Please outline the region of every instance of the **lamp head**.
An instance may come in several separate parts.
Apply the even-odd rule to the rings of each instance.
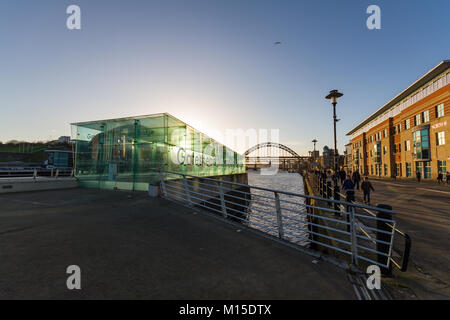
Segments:
[[[332,104],[333,104],[337,103],[337,99],[343,96],[343,93],[338,92],[338,90],[331,90],[329,94],[326,97],[326,99],[330,99]]]

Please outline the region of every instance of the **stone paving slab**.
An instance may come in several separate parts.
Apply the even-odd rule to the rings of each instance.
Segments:
[[[117,298],[134,299],[355,299],[353,288],[347,278],[345,270],[323,261],[313,263],[313,257],[248,231],[191,210],[163,199],[150,198],[144,193],[84,189],[78,188],[68,190],[46,191],[0,195],[0,299],[26,299],[30,298],[47,299],[113,299]],[[68,290],[66,286],[66,267],[76,264],[81,268],[81,291]]]

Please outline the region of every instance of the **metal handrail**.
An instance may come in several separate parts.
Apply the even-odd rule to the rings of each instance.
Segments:
[[[359,207],[370,216],[365,216],[358,214],[356,216],[367,219],[374,219],[382,221],[390,228],[392,229],[394,233],[404,238],[403,248],[402,253],[398,254],[402,257],[402,262],[397,262],[392,256],[389,258],[393,265],[403,272],[407,270],[409,259],[411,247],[411,239],[408,234],[403,232],[396,227],[395,224],[388,220],[384,220],[377,217],[377,215],[368,208]],[[369,234],[364,228],[368,230],[375,231],[374,229],[367,226],[361,223],[360,226],[360,231],[367,236],[367,240],[371,241],[374,243],[380,242],[380,240],[375,239],[369,235]],[[317,187],[320,192],[323,187],[321,182],[320,177],[315,176],[317,179]],[[333,192],[329,192],[329,188],[332,190],[328,185],[324,183],[325,188],[326,186],[326,191],[321,191],[327,194],[333,194]],[[377,207],[371,210],[382,211],[381,208]],[[339,196],[346,198],[346,196],[339,192]],[[398,251],[393,246],[390,250]],[[386,233],[385,231],[377,230],[377,232]],[[341,210],[345,210],[342,207]],[[354,202],[352,203],[359,204]]]
[[[302,194],[284,191],[282,191],[283,194],[310,199],[326,201],[328,202],[346,205],[348,205],[359,208],[374,209],[373,207],[361,204],[349,202],[335,200]],[[178,172],[163,170],[162,172],[171,174],[200,179],[211,181],[217,181],[217,179],[205,177],[191,175]],[[267,188],[256,186],[251,186],[252,189],[256,189],[264,191],[273,192],[277,192],[278,190]],[[249,187],[249,185],[234,182],[224,181],[220,181],[223,183],[236,186],[245,187]],[[394,213],[394,211],[382,208],[376,208],[376,210],[388,213]],[[159,171],[161,170],[155,169]]]
[[[208,177],[199,177],[178,172],[158,170],[160,177],[161,196],[176,200],[193,207],[199,207],[220,215],[225,219],[234,219],[241,222],[248,227],[257,229],[272,236],[288,242],[305,246],[313,244],[345,254],[351,258],[351,263],[357,266],[359,260],[370,262],[384,268],[388,268],[391,261],[392,246],[394,234],[371,226],[371,231],[389,234],[391,242],[378,242],[388,249],[381,252],[378,248],[368,248],[367,243],[371,239],[370,234],[365,238],[358,234],[361,224],[356,209],[376,209],[369,206],[331,199],[284,191],[221,180]],[[320,205],[320,201],[332,202],[337,204],[339,208],[347,208],[346,219],[333,218],[316,212],[335,214],[339,211]],[[375,221],[386,221],[395,226],[395,220],[370,217]],[[376,210],[393,214],[392,210],[377,208]],[[259,201],[252,198],[262,196],[266,201]],[[255,194],[252,190],[262,191],[263,194]],[[380,261],[379,256],[387,258],[385,262]],[[299,202],[292,201],[294,196]],[[284,199],[285,196],[289,196],[289,200]]]

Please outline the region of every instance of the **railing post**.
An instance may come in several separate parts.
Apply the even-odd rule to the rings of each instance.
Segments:
[[[331,199],[332,194],[331,189],[331,182],[328,182],[327,180],[326,185],[326,197],[327,199]]]
[[[55,176],[54,175],[54,171],[52,167],[51,172],[51,177]]]
[[[162,171],[160,170],[159,172],[160,176],[160,183],[162,194],[165,196],[167,196],[167,191],[166,191],[164,179]]]
[[[282,239],[284,234],[283,229],[282,216],[280,202],[279,196],[278,192],[274,192],[275,197],[275,201],[277,214],[277,218],[278,230],[279,238]]]
[[[339,185],[338,187],[337,183],[334,187],[334,193],[333,197],[335,199],[333,200],[340,201]],[[340,209],[339,203],[334,203],[335,216],[340,216]],[[338,210],[339,212],[337,212]]]
[[[37,178],[37,169],[34,169],[33,174],[33,180],[36,180]]]
[[[351,244],[352,260],[352,264],[356,266],[358,265],[357,254],[357,246],[356,229],[355,210],[355,209],[352,205],[349,211],[350,221]]]
[[[225,201],[223,189],[222,182],[219,182],[219,186],[218,184],[220,197],[221,203],[221,207],[222,215],[226,220],[227,216],[227,213]]]
[[[188,202],[189,206],[193,205],[192,204],[190,195],[189,190],[188,182],[186,178],[186,175],[183,174],[183,181],[184,187],[186,198],[186,199]]]
[[[381,264],[388,266],[386,267],[381,267],[381,274],[388,276],[392,276],[392,265],[390,262],[389,258],[391,254],[391,249],[393,241],[393,233],[396,231],[391,229],[393,228],[387,224],[385,221],[377,220],[377,229],[381,231],[386,231],[391,233],[387,234],[383,232],[377,232],[376,236],[378,241],[380,240],[391,244],[389,245],[377,242],[377,251],[384,253],[389,255],[389,257],[379,254],[377,256],[377,261]],[[377,211],[377,218],[382,219],[392,220],[392,213],[389,212]],[[386,209],[392,211],[392,206],[384,204],[378,204],[377,207],[379,208]]]
[[[405,248],[403,254],[403,261],[401,271],[404,272],[407,270],[409,258],[411,245],[411,240],[408,234],[404,234],[405,240]]]
[[[56,169],[55,179],[58,178],[59,174],[59,169]]]

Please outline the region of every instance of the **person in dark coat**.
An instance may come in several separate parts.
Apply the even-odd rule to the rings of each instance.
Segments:
[[[418,169],[416,172],[417,181],[420,183],[421,177],[421,173]]]
[[[342,186],[342,189],[345,190],[346,194],[346,202],[350,202],[354,201],[354,184],[351,179],[349,174],[347,177]]]
[[[343,170],[341,170],[340,173],[340,178],[342,184],[345,180],[346,176],[346,172]]]
[[[361,188],[363,192],[364,196],[364,203],[370,205],[370,193],[371,191],[375,191],[370,181],[369,181],[368,177],[365,177],[363,182],[361,184]]]
[[[354,186],[356,186],[356,189],[359,190],[359,184],[361,180],[361,177],[358,170],[356,170],[353,174],[352,178]]]
[[[443,173],[441,172],[439,172],[437,177],[437,181],[439,185],[441,182],[444,183],[443,178]]]

